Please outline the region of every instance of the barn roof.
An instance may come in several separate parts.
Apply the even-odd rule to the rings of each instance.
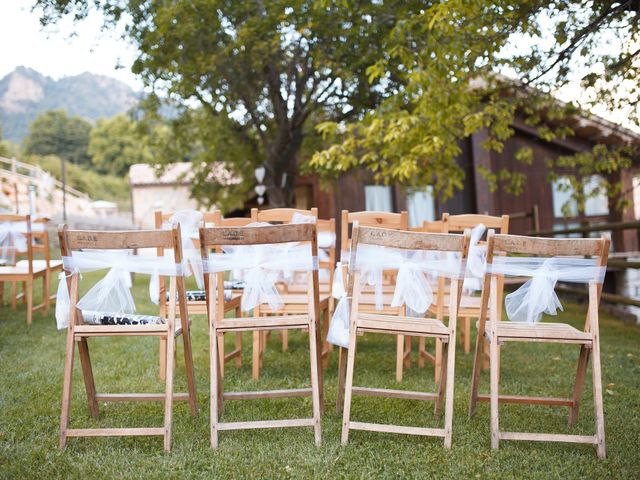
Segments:
[[[194,165],[190,162],[178,162],[166,165],[136,164],[131,165],[129,172],[129,181],[131,185],[190,185],[193,179],[194,173]],[[221,162],[219,162],[209,166],[210,170],[208,177],[209,182],[225,185],[236,184],[242,180],[227,170]]]

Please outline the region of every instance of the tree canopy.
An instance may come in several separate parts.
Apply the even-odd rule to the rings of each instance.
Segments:
[[[88,151],[89,138],[92,127],[90,123],[79,117],[69,117],[64,110],[51,110],[41,114],[29,125],[29,133],[24,142],[25,153],[29,155],[55,155],[77,165],[89,165],[91,161]]]
[[[173,121],[203,182],[212,161],[224,161],[228,168],[246,179],[234,195],[251,186],[250,169],[262,163],[267,167],[267,192],[271,206],[291,204],[293,179],[299,170],[302,145],[314,126],[324,136],[325,145],[305,167],[329,177],[353,168],[367,168],[381,184],[395,182],[411,186],[431,184],[443,198],[462,186],[463,172],[456,162],[460,139],[480,130],[487,131],[486,149],[500,150],[513,132],[510,126],[518,114],[546,140],[573,134],[562,119],[599,105],[626,112],[630,122],[638,126],[639,73],[638,2],[597,0],[516,0],[385,1],[381,0],[283,0],[244,2],[224,0],[194,0],[186,3],[152,0],[36,0],[45,24],[66,16],[83,19],[93,7],[101,10],[112,22],[126,22],[128,35],[136,44],[140,53],[133,69],[156,91],[181,105],[181,115]],[[562,157],[554,167],[578,166],[575,183],[590,172],[612,175],[629,164],[630,147],[612,149],[597,145],[594,151],[571,159]],[[517,172],[483,172],[490,184],[518,193],[525,181]],[[586,101],[561,103],[553,96],[576,81],[587,91]],[[199,195],[230,196],[230,189],[212,189],[196,185]],[[525,149],[516,154],[519,161],[532,162],[531,152]]]

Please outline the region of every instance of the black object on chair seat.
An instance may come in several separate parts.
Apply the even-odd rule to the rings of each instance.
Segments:
[[[83,320],[86,324],[99,325],[145,325],[164,324],[165,322],[163,318],[158,316],[133,314],[89,311],[82,311]]]

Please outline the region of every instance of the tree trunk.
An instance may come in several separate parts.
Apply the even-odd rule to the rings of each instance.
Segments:
[[[302,128],[298,128],[292,131],[280,136],[281,139],[276,147],[268,157],[266,164],[267,174],[265,181],[267,188],[266,194],[269,208],[282,208],[294,206],[294,186],[296,177],[298,173],[298,157],[304,136]]]

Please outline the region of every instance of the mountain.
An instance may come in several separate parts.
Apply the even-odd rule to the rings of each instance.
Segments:
[[[128,110],[139,102],[140,96],[127,85],[113,78],[87,73],[54,80],[32,69],[20,66],[0,80],[0,124],[3,138],[20,143],[28,133],[28,125],[42,112],[54,109],[64,109],[71,115],[77,115],[91,121],[104,117],[110,117]]]

